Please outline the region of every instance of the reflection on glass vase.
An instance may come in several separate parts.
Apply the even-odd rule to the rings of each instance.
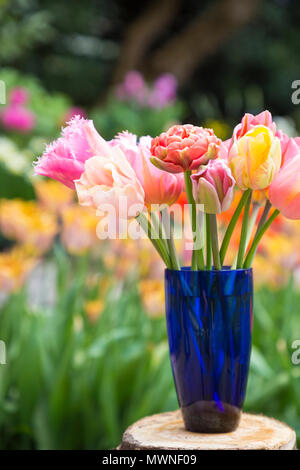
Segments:
[[[165,270],[166,314],[169,346],[172,369],[179,403],[181,407],[186,430],[205,433],[217,433],[233,431],[238,426],[246,391],[251,350],[252,328],[253,281],[252,269],[232,270],[228,269],[205,271],[192,271],[188,268],[182,268],[181,271]]]

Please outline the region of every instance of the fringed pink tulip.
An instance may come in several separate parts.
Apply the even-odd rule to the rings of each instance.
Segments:
[[[297,155],[287,160],[286,161],[275,178],[272,182],[269,188],[269,199],[272,205],[280,211],[282,215],[289,219],[300,219],[300,151]]]
[[[135,172],[145,192],[145,204],[149,207],[154,204],[158,205],[162,204],[166,204],[170,205],[176,202],[182,192],[183,184],[183,180],[182,175],[176,175],[165,172],[155,167],[150,161],[151,153],[150,149],[151,145],[151,136],[145,136],[141,137],[138,144],[136,135],[131,134],[127,132],[123,132],[110,142],[113,146],[118,146],[124,153]]]
[[[210,214],[219,214],[228,210],[233,202],[234,194],[235,181],[228,166],[225,161],[221,159],[217,159],[209,162],[207,166],[191,176],[193,187],[193,195],[196,202],[204,205],[204,212]]]
[[[49,177],[58,181],[64,184],[70,188],[75,190],[74,180],[79,179],[84,170],[84,165],[85,161],[95,155],[99,155],[103,156],[108,155],[110,151],[110,147],[106,141],[99,135],[94,126],[92,121],[75,116],[62,131],[62,136],[54,142],[48,145],[44,153],[35,164],[35,173],[41,175]]]
[[[207,164],[209,160],[216,158],[220,146],[221,140],[216,137],[213,130],[187,124],[185,125],[176,125],[152,140],[151,147],[151,162],[160,169],[172,173],[178,173],[190,170],[196,170],[202,165]]]
[[[109,153],[105,156],[95,156],[85,161],[85,170],[79,179],[75,181],[78,198],[81,205],[94,207],[99,215],[106,213],[113,209],[116,217],[122,219],[136,217],[144,208],[144,191],[132,167],[131,167],[124,154],[118,147],[109,146]],[[126,203],[127,207],[123,207]]]

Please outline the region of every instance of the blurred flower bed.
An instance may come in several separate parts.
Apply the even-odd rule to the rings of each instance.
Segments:
[[[88,210],[75,204],[74,192],[55,182],[32,177],[32,161],[43,151],[45,143],[57,136],[61,127],[73,114],[91,115],[104,138],[111,138],[123,127],[139,135],[155,134],[183,117],[184,106],[177,98],[176,83],[171,76],[163,75],[150,85],[146,83],[141,75],[133,70],[118,87],[113,90],[105,103],[88,112],[77,107],[65,96],[48,94],[37,81],[7,69],[0,72],[7,85],[8,97],[7,106],[1,107],[0,164],[0,337],[7,344],[7,365],[0,367],[0,448],[78,449],[109,448],[117,445],[125,428],[134,421],[146,415],[176,408],[177,404],[169,360],[164,315],[163,265],[147,240],[98,241],[95,234],[99,220]],[[299,415],[300,367],[291,363],[292,342],[300,337],[300,329],[297,308],[300,298],[300,257],[299,224],[279,217],[260,247],[254,266],[257,292],[255,298],[254,342],[246,409],[274,416],[287,422],[300,433]],[[224,121],[210,121],[204,124],[212,126],[220,137],[226,138],[229,127]],[[284,120],[291,136],[294,132],[293,123]]]
[[[72,191],[63,188],[59,183],[38,180],[35,185],[38,201],[1,200],[0,227],[7,247],[0,255],[0,279],[1,301],[0,327],[1,337],[7,344],[7,365],[0,368],[0,436],[1,448],[79,448],[107,448],[117,445],[125,428],[134,421],[145,415],[177,408],[177,404],[169,361],[164,315],[164,297],[162,277],[163,265],[147,240],[134,241],[126,240],[100,242],[95,236],[95,227],[98,221],[90,212],[74,204]],[[300,368],[291,363],[292,341],[300,337],[300,330],[296,305],[300,300],[300,291],[297,287],[299,274],[298,225],[280,221],[262,245],[255,268],[257,288],[255,300],[254,341],[246,409],[271,415],[284,420],[300,431],[299,418]],[[297,247],[297,260],[292,253],[291,244],[294,240],[293,251]],[[276,246],[278,255],[273,257]],[[292,267],[294,282],[290,276]]]

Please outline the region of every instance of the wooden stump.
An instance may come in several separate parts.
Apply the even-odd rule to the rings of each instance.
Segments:
[[[124,433],[122,442],[118,449],[123,450],[156,450],[160,449],[167,450],[249,450],[253,449],[260,450],[294,450],[296,443],[296,436],[295,431],[286,425],[274,419],[259,415],[255,415],[243,413],[239,427],[233,432],[221,434],[201,434],[190,432],[185,430],[180,410],[173,412],[169,412],[155,415],[144,418],[131,425]]]

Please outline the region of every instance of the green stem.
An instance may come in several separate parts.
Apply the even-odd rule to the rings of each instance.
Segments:
[[[162,219],[164,226],[165,232],[167,236],[167,241],[172,268],[176,270],[180,270],[180,265],[178,257],[176,251],[174,241],[174,213],[170,214],[170,220],[168,224],[167,221],[168,213],[166,209],[164,209],[164,213]]]
[[[150,213],[151,220],[153,224],[155,230],[158,235],[158,237],[164,245],[166,252],[168,252],[168,247],[167,241],[166,240],[163,235],[162,224],[162,223],[159,216],[157,211]],[[170,254],[168,253],[169,255],[170,257]]]
[[[265,223],[267,221],[268,215],[272,205],[271,204],[269,200],[267,200],[265,204],[264,210],[258,224],[257,229],[255,235],[256,236],[261,228]]]
[[[249,195],[250,194],[246,191],[245,191],[242,196],[236,209],[233,215],[225,233],[221,247],[220,254],[220,260],[222,265],[223,265],[226,254],[232,235],[237,222],[246,201]]]
[[[211,231],[211,241],[213,256],[214,264],[214,268],[217,270],[221,270],[221,265],[219,253],[218,238],[217,224],[216,215],[214,214],[209,214],[209,218]]]
[[[273,213],[265,223],[260,229],[258,233],[256,234],[248,253],[245,260],[243,267],[245,269],[247,269],[251,267],[254,257],[260,241],[262,237],[266,231],[270,226],[277,216],[279,215],[280,211],[276,209]]]
[[[197,214],[196,236],[196,240],[200,242],[201,244],[203,241],[202,247],[198,249],[195,249],[196,257],[198,268],[203,270],[205,269],[204,248],[204,218],[204,214],[202,211],[198,211]]]
[[[206,268],[207,270],[211,270],[212,266],[212,255],[211,248],[212,250],[211,243],[211,234],[210,219],[209,214],[206,214]]]
[[[237,269],[241,269],[243,265],[243,261],[246,249],[246,245],[248,230],[249,220],[249,216],[251,201],[252,190],[248,189],[247,191],[248,195],[247,202],[246,200],[243,219],[241,234],[237,261]]]
[[[147,216],[143,213],[140,213],[136,218],[136,219],[141,226],[142,228],[149,238],[152,244],[165,263],[167,267],[167,268],[172,269],[171,263],[170,261],[169,254],[166,252],[165,247],[161,240],[158,237],[158,235],[154,229],[154,228]],[[153,238],[150,236],[153,235]]]
[[[246,249],[248,247],[253,229],[254,228],[257,217],[260,207],[260,205],[259,204],[254,202],[252,206],[252,209],[251,214],[249,220],[248,230],[246,242]],[[237,254],[231,266],[232,269],[236,269],[237,263]]]
[[[189,204],[191,220],[193,236],[194,245],[197,239],[197,214],[195,201],[193,196],[192,187],[191,175],[191,171],[185,171],[184,174],[185,184],[188,203]],[[203,249],[195,250],[195,247],[194,247],[192,257],[192,270],[196,270],[198,265],[199,269],[204,269],[204,264]]]

